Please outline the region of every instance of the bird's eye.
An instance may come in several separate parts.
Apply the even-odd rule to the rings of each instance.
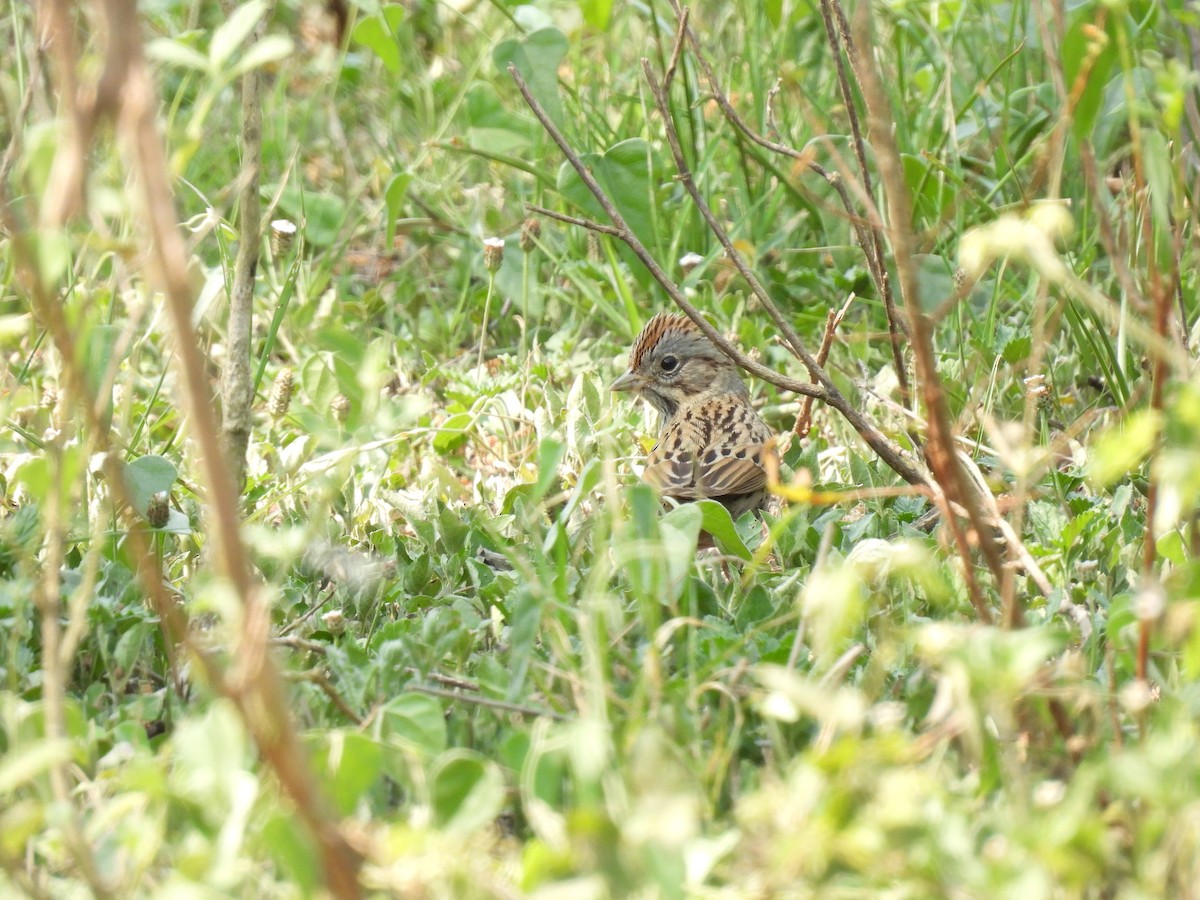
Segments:
[[[667,355],[661,361],[660,366],[663,371],[669,373],[675,371],[678,366],[678,361],[676,357],[672,355]]]

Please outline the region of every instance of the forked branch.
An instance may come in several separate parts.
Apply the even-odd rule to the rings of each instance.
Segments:
[[[925,473],[840,392],[825,370],[805,348],[799,336],[779,311],[753,272],[746,264],[706,205],[700,207],[734,264],[746,279],[791,348],[803,362],[815,384],[780,374],[740,352],[699,313],[634,233],[618,209],[535,97],[515,66],[509,65],[508,70],[526,103],[600,205],[616,230],[615,236],[626,244],[664,291],[716,346],[745,371],[781,389],[820,400],[838,410],[886,464],[912,485],[929,486]],[[695,200],[698,196],[680,152],[675,156],[681,179]],[[669,138],[674,141],[673,154],[679,146],[669,116],[665,116]],[[665,98],[661,85],[654,79],[651,85]]]

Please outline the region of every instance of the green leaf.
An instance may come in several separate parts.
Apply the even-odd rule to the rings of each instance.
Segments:
[[[450,416],[438,429],[433,438],[433,447],[438,453],[443,454],[453,451],[464,445],[468,440],[474,417],[469,413],[461,412]]]
[[[472,85],[466,96],[465,107],[472,146],[484,147],[491,153],[510,153],[533,145],[541,135],[540,126],[531,116],[518,114],[512,107],[503,101],[493,86],[489,84]]]
[[[1106,486],[1133,473],[1147,456],[1158,439],[1161,428],[1160,416],[1152,410],[1139,410],[1129,415],[1123,422],[1101,434],[1092,444],[1089,453],[1088,474],[1092,481],[1102,486]]]
[[[694,504],[688,502],[669,511],[661,518],[660,531],[670,590],[669,595],[663,599],[673,601],[678,598],[684,579],[691,569],[695,559],[704,513]]]
[[[612,0],[580,0],[580,8],[585,21],[590,27],[598,31],[606,31],[610,22],[612,9]]]
[[[1112,67],[1116,59],[1116,43],[1110,32],[1105,32],[1106,39],[1102,47],[1084,31],[1093,32],[1095,9],[1094,5],[1088,4],[1068,29],[1063,39],[1061,55],[1067,90],[1077,97],[1072,113],[1072,125],[1077,138],[1084,139],[1090,137],[1102,103]]]
[[[1170,149],[1165,138],[1160,132],[1148,129],[1142,132],[1142,147],[1144,167],[1153,218],[1160,231],[1170,233],[1172,225],[1170,210],[1174,184]]]
[[[738,532],[728,510],[719,502],[711,500],[701,500],[694,503],[702,512],[702,528],[713,537],[721,551],[747,561],[752,558],[752,554]]]
[[[431,771],[430,799],[435,823],[441,828],[460,833],[474,831],[489,823],[500,813],[505,801],[505,789],[502,773],[497,765],[479,754],[466,750],[452,750],[440,756]]]
[[[121,339],[123,330],[121,326],[104,324],[92,327],[87,333],[82,364],[89,388],[98,395],[107,383],[111,385],[111,380],[114,374],[114,354]],[[106,415],[110,414],[111,408],[111,387],[105,399]]]
[[[404,7],[398,4],[388,4],[377,14],[363,19],[356,25],[352,33],[352,40],[372,51],[392,74],[401,74],[403,67],[398,32],[404,17]]]
[[[149,455],[134,460],[123,467],[123,477],[134,508],[139,514],[144,516],[153,496],[161,492],[169,492],[178,477],[177,469],[170,461],[161,456]]]
[[[1031,352],[1032,344],[1030,335],[1024,334],[1010,338],[1005,344],[1002,350],[1002,357],[1006,363],[1015,364],[1027,358]]]
[[[653,211],[654,199],[654,169],[651,148],[644,140],[635,138],[623,141],[610,148],[603,154],[587,153],[581,155],[581,159],[642,243],[652,248],[657,244]],[[569,163],[564,163],[560,169],[557,182],[559,190],[568,201],[587,212],[590,217],[604,221],[606,217],[603,210]],[[633,269],[643,283],[650,275],[640,264]]]
[[[295,881],[302,892],[301,896],[314,896],[321,879],[320,857],[312,843],[305,828],[294,815],[286,813],[274,813],[262,826],[261,837],[265,847],[272,856]]]
[[[447,744],[445,713],[440,702],[435,698],[421,694],[409,693],[393,698],[382,707],[374,723],[375,735],[379,741],[398,745],[416,752],[425,757],[432,758],[445,749]]]
[[[209,49],[209,59],[212,71],[219,72],[224,68],[224,64],[238,47],[244,42],[266,11],[266,0],[250,0],[235,7],[227,20],[218,27],[214,33]]]
[[[408,187],[412,180],[412,174],[408,172],[401,172],[393,175],[385,190],[385,202],[387,211],[386,234],[385,247],[393,247],[396,223],[402,210]]]
[[[328,792],[338,813],[344,816],[352,813],[362,797],[373,785],[381,773],[383,752],[378,743],[367,736],[357,732],[337,730],[320,735],[321,745],[314,754],[314,769],[325,777]]]
[[[309,191],[305,191],[294,185],[288,185],[279,194],[278,208],[288,218],[302,225],[305,242],[318,247],[328,247],[334,243],[348,215],[349,208],[345,200],[333,194]],[[272,198],[278,190],[278,185],[267,185],[262,190],[264,198]]]
[[[531,92],[551,120],[561,128],[564,121],[558,82],[558,68],[569,47],[567,39],[557,28],[547,27],[533,32],[523,38],[506,40],[497,45],[493,53],[493,60],[500,71],[506,75],[509,64],[514,66],[528,85]]]

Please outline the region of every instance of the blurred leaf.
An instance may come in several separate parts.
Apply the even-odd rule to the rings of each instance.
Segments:
[[[445,713],[440,702],[436,698],[416,693],[407,693],[389,700],[380,710],[374,725],[374,733],[381,742],[397,743],[430,759],[446,749],[447,739]]]
[[[314,734],[318,747],[313,756],[314,769],[324,776],[328,795],[332,800],[337,813],[342,816],[350,815],[366,792],[376,781],[381,773],[383,753],[378,743],[367,736],[353,731],[338,730]]]
[[[246,51],[229,73],[231,77],[239,77],[243,74],[254,69],[283,61],[293,54],[294,48],[292,40],[284,35],[265,35]]]
[[[505,802],[505,789],[502,774],[494,763],[477,753],[465,750],[451,750],[439,757],[431,771],[430,795],[434,820],[438,826],[453,832],[470,832],[485,826],[499,814]]]
[[[309,896],[313,895],[321,882],[320,856],[309,837],[306,830],[295,815],[290,813],[273,813],[262,826],[262,839],[266,848],[296,882],[297,886]]]
[[[507,67],[512,64],[524,79],[533,95],[553,122],[561,128],[564,122],[558,83],[558,67],[569,48],[568,40],[557,28],[547,27],[533,32],[522,38],[506,40],[497,45],[493,51],[493,60],[498,69],[507,77]]]
[[[1160,417],[1154,410],[1144,409],[1133,412],[1122,422],[1104,432],[1093,441],[1089,449],[1088,473],[1091,480],[1101,486],[1107,486],[1122,478],[1132,475],[1148,455],[1158,439],[1161,427]]]
[[[393,75],[402,74],[403,64],[398,36],[400,27],[405,15],[405,8],[399,4],[387,4],[378,13],[359,20],[352,33],[352,40],[373,52]]]
[[[125,465],[122,470],[126,487],[134,508],[140,515],[144,516],[154,494],[170,491],[178,476],[176,468],[169,460],[160,456],[151,455],[138,458]]]
[[[248,0],[235,6],[229,16],[215,31],[209,49],[209,60],[213,71],[218,72],[225,66],[226,62],[238,47],[245,41],[266,11],[266,0]]]
[[[603,154],[589,153],[581,154],[581,159],[640,240],[648,247],[656,246],[655,222],[653,213],[654,193],[653,185],[654,181],[651,147],[642,139],[634,138],[617,143]],[[588,216],[601,221],[607,220],[603,211],[570,163],[563,163],[558,173],[558,189],[569,202],[584,210]],[[643,283],[649,276],[643,266],[637,264],[634,272]]]
[[[605,31],[608,27],[612,10],[612,0],[580,0],[580,6],[585,22],[592,28],[598,31]]]
[[[4,755],[0,757],[0,797],[9,797],[16,791],[46,773],[54,767],[70,762],[73,754],[72,742],[64,738],[52,740],[42,740],[20,747],[8,747]]]
[[[1084,139],[1090,138],[1112,69],[1117,56],[1115,43],[1110,32],[1100,31],[1094,25],[1094,6],[1085,3],[1077,13],[1062,40],[1061,55],[1066,85],[1076,99],[1072,114],[1072,125],[1077,137]]]
[[[146,50],[147,56],[156,61],[202,72],[207,72],[209,68],[209,60],[203,54],[179,40],[174,40],[163,38],[157,38],[148,43]]]
[[[385,200],[387,211],[387,218],[385,244],[388,248],[393,246],[396,226],[396,222],[404,208],[404,203],[408,187],[412,180],[412,175],[408,172],[401,172],[393,175],[388,184],[385,191]]]

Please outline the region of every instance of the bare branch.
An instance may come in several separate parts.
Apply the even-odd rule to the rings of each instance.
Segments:
[[[585,229],[619,238],[623,237],[623,233],[620,229],[590,220],[565,214],[534,204],[526,204],[526,208],[531,212],[568,224],[574,225]]]
[[[917,243],[912,228],[912,206],[892,128],[892,113],[873,61],[860,66],[859,79],[868,111],[869,123],[888,210],[888,232],[900,283],[900,293],[908,315],[912,347],[928,425],[927,459],[934,476],[950,502],[958,504],[966,511],[968,520],[997,584],[1003,583],[1005,572],[1003,557],[981,507],[979,493],[955,453],[949,408],[936,365],[930,321],[922,311],[915,256]],[[951,515],[947,520],[969,577],[973,602],[983,622],[991,621],[984,600],[971,574],[972,567],[970,545],[957,520]],[[869,9],[865,5],[857,11],[858,46],[870,47]],[[1008,625],[1019,625],[1020,610],[1014,604]]]
[[[508,71],[531,110],[616,227],[615,236],[625,243],[668,295],[697,325],[710,341],[744,370],[781,389],[824,398],[824,392],[811,384],[781,375],[762,364],[750,359],[712,326],[686,298],[633,232],[622,215],[537,100],[515,66],[509,65]]]
[[[723,246],[727,256],[750,286],[752,293],[766,311],[791,349],[808,370],[812,380],[823,389],[825,402],[837,409],[864,439],[889,466],[912,484],[925,484],[924,477],[903,455],[899,448],[878,430],[873,423],[847,401],[815,358],[809,353],[788,319],[780,311],[753,270],[746,262],[698,189],[686,161],[670,112],[668,95],[655,76],[648,60],[642,59],[643,70],[664,123],[664,129],[678,172],[678,177],[712,232]]]
[[[260,193],[262,149],[261,70],[253,66],[243,74],[241,95],[242,117],[242,159],[238,205],[240,235],[232,286],[226,336],[226,352],[222,377],[222,435],[225,453],[235,487],[243,485],[246,456],[252,429],[251,415],[254,391],[251,369],[251,351],[254,291],[261,243],[262,203]],[[270,2],[249,38],[250,46],[260,41],[265,33],[275,5]]]

